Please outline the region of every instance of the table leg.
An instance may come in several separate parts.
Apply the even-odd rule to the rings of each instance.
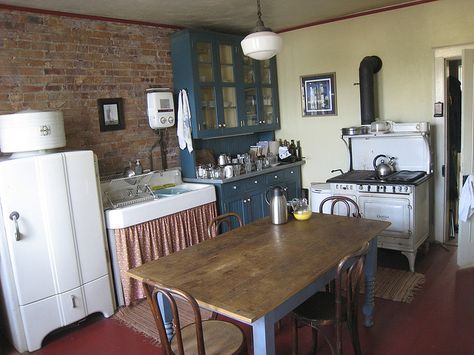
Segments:
[[[166,297],[164,297],[162,293],[158,292],[157,295],[157,302],[161,312],[166,332],[167,335],[169,340],[170,340],[173,335],[173,327],[172,323],[173,317],[170,303]]]
[[[377,240],[375,237],[370,243],[369,251],[366,260],[364,269],[365,279],[365,301],[363,307],[364,321],[364,325],[367,327],[371,327],[373,324],[374,310],[375,302],[374,304],[375,292],[375,280],[377,265]]]
[[[270,320],[268,316],[264,316],[256,321],[252,326],[253,330],[254,355],[275,355],[275,339],[274,322]]]

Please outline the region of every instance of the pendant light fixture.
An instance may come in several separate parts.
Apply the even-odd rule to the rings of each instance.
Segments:
[[[253,32],[245,37],[241,42],[241,45],[244,55],[257,60],[266,60],[276,55],[279,51],[281,49],[282,41],[281,37],[265,26],[261,18],[261,11],[260,0],[257,0],[257,12],[258,20],[255,28]]]

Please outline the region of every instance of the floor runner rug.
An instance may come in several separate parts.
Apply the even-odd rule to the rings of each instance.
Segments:
[[[389,268],[379,267],[377,269],[376,279],[375,296],[381,298],[394,301],[409,303],[411,303],[415,296],[416,292],[422,289],[425,281],[425,276],[419,273]]]

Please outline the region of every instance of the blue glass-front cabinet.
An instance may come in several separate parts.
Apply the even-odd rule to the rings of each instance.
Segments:
[[[194,139],[205,138],[215,138],[266,131],[272,131],[279,128],[279,116],[277,78],[275,59],[264,61],[255,61],[243,55],[240,45],[242,37],[238,36],[208,32],[201,32],[185,30],[172,34],[171,39],[171,52],[173,67],[173,76],[175,93],[184,88],[188,93],[192,117],[192,134]]]

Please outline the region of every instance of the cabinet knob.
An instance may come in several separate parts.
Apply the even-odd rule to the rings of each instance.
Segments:
[[[225,122],[223,125],[222,123],[222,127],[224,127],[225,129],[226,125]]]
[[[234,185],[232,188],[235,190],[237,189],[237,186]]]
[[[258,181],[256,180],[253,182],[256,184],[258,184]]]
[[[276,175],[273,177],[276,179],[278,179],[278,176]]]
[[[294,174],[294,171],[290,171],[290,174]]]

